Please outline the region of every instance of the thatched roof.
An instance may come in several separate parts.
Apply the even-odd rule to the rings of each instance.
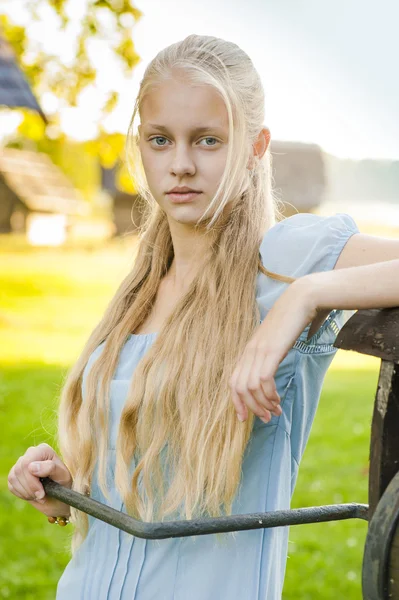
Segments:
[[[51,160],[48,155],[42,153],[8,148],[0,149],[0,174],[4,179],[7,185],[14,193],[30,210],[35,211],[76,215],[87,213],[88,208],[86,202],[64,174]]]
[[[17,63],[15,55],[11,47],[2,36],[0,31],[0,104],[9,107],[25,107],[33,110],[39,113],[43,120],[47,123],[47,119],[32,92],[29,83]]]

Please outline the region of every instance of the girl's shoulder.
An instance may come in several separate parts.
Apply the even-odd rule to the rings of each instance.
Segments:
[[[339,213],[329,216],[322,216],[310,213],[298,213],[278,222],[265,233],[260,248],[262,262],[266,269],[284,275],[292,277],[300,277],[313,272],[333,270],[340,254],[349,238],[354,234],[359,232],[357,224],[349,214]]]
[[[272,272],[294,278],[298,278],[313,272],[333,270],[340,254],[350,237],[360,232],[354,220],[349,214],[339,213],[329,216],[322,216],[309,213],[298,213],[275,224],[265,234],[260,247],[260,251],[264,267]],[[319,329],[311,338],[307,340],[309,325],[301,333],[294,347],[301,352],[316,354],[330,354],[336,351],[333,345],[338,332],[353,312],[333,309],[329,314],[323,325]],[[260,311],[262,321],[273,304],[289,284],[284,282],[277,281],[259,272],[257,283],[257,300]]]

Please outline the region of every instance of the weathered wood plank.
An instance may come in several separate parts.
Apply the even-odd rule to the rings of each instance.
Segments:
[[[352,350],[357,352],[374,356],[381,358],[381,359],[399,363],[399,307],[394,308],[359,310],[350,318],[338,334],[334,346],[346,350]]]

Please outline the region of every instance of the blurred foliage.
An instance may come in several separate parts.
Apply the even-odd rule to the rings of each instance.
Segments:
[[[33,38],[29,25],[25,27],[14,22],[6,13],[7,1],[3,3],[4,10],[0,17],[0,31],[14,50],[18,62],[39,101],[44,94],[50,94],[58,100],[58,109],[78,106],[81,93],[89,86],[97,86],[98,73],[90,55],[89,47],[92,42],[105,42],[128,77],[141,59],[135,51],[132,32],[133,26],[142,17],[142,12],[134,6],[132,0],[86,0],[83,18],[76,19],[69,8],[68,0],[21,0],[21,4],[28,17],[28,23],[57,20],[59,33],[68,32],[74,46],[73,60],[63,61],[59,55],[47,53],[43,42]],[[66,144],[67,139],[60,126],[59,112],[50,114],[47,127],[37,115],[21,108],[23,119],[17,130],[17,134],[8,146],[33,149],[30,141],[35,142],[37,150],[48,152],[57,164],[70,176],[69,169],[64,167],[62,147]],[[97,138],[81,144],[82,154],[78,153],[80,161],[85,150],[90,155],[84,163],[90,162],[90,157],[97,157],[105,167],[110,167],[120,158],[123,151],[125,136],[118,133],[108,133],[101,124],[118,105],[120,90],[110,88],[101,109]],[[71,178],[84,194],[92,187],[93,181],[75,182],[83,176],[75,173]],[[122,185],[126,191],[134,191],[133,185],[127,178],[122,177]]]
[[[97,79],[97,72],[88,52],[88,42],[95,40],[106,40],[108,45],[121,62],[126,74],[130,75],[140,59],[135,50],[132,34],[133,25],[141,18],[142,12],[133,6],[131,0],[87,0],[84,17],[79,20],[79,28],[67,9],[68,2],[64,0],[36,0],[32,2],[25,1],[24,8],[29,14],[31,23],[48,19],[48,12],[41,10],[45,7],[51,10],[58,19],[59,31],[77,29],[74,41],[75,48],[74,59],[66,64],[56,54],[48,54],[37,42],[30,39],[30,29],[13,23],[6,14],[0,14],[0,26],[6,39],[15,51],[17,58],[34,91],[40,95],[46,91],[63,98],[67,106],[77,106],[79,94],[91,83],[95,83]],[[103,108],[105,112],[113,110],[119,96],[118,90],[111,90]]]
[[[120,167],[119,171],[118,171],[116,180],[118,188],[129,193],[133,194],[137,194],[138,192],[137,188],[134,183],[131,177],[127,168],[126,163],[122,163]]]

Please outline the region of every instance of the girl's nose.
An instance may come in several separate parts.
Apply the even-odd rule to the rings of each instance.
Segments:
[[[176,150],[173,157],[170,167],[170,172],[175,175],[191,174],[195,173],[196,168],[193,160],[189,153],[186,149],[181,148]]]

